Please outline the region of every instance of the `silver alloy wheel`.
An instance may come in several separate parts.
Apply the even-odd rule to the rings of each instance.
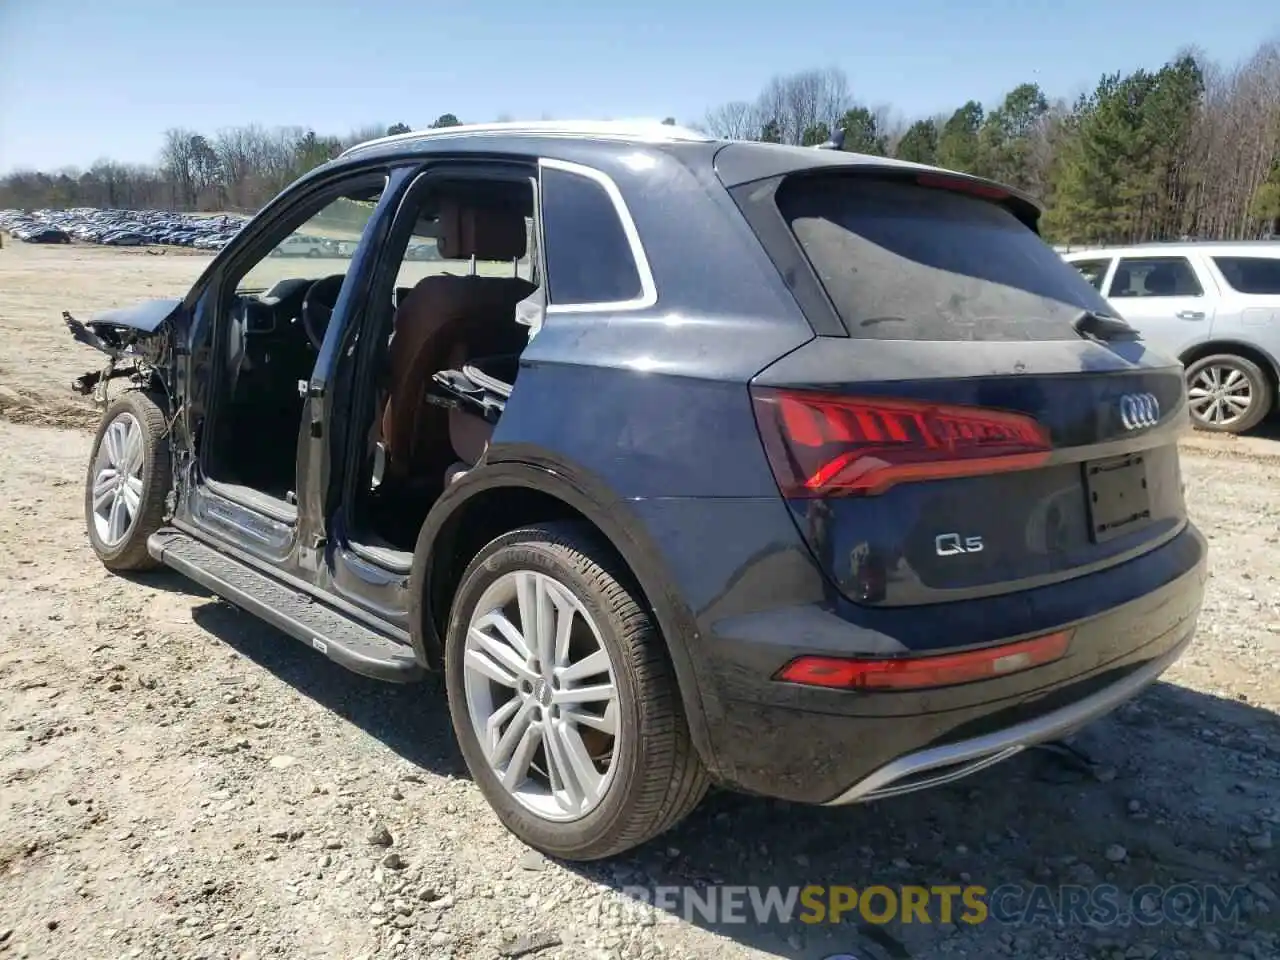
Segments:
[[[1227,426],[1242,418],[1253,403],[1253,389],[1249,378],[1240,370],[1234,367],[1213,365],[1200,369],[1188,389],[1188,402],[1194,416],[1203,422],[1219,426]]]
[[[467,630],[463,658],[465,696],[475,735],[496,778],[516,801],[543,819],[562,822],[579,819],[598,806],[610,787],[623,734],[619,720],[619,702],[613,667],[598,628],[579,599],[562,583],[540,571],[522,570],[504,574],[486,589],[475,607]]]
[[[132,414],[122,411],[104,430],[94,462],[92,494],[93,520],[97,537],[108,549],[117,546],[126,538],[140,511],[143,491],[142,470],[145,446],[142,426]]]

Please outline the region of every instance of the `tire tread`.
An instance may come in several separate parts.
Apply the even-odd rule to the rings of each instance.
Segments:
[[[645,776],[638,778],[623,814],[598,840],[574,851],[574,860],[602,859],[633,848],[672,828],[698,805],[709,788],[710,778],[692,742],[671,660],[651,614],[635,598],[640,593],[610,547],[588,524],[571,521],[556,521],[518,528],[497,538],[474,559],[462,581],[500,545],[536,545],[576,572],[596,594],[600,602],[613,612],[620,626],[617,637],[628,660],[621,668],[631,672],[639,697],[640,728],[634,732],[643,749]]]
[[[117,549],[104,551],[98,547],[95,537],[90,533],[91,542],[105,567],[114,572],[142,571],[154,569],[161,565],[147,551],[147,538],[164,523],[165,500],[171,486],[172,472],[168,439],[168,422],[155,396],[143,389],[131,389],[119,395],[105,410],[101,424],[96,435],[86,475],[85,513],[90,532],[93,526],[92,505],[93,466],[102,436],[108,424],[122,411],[131,412],[143,428],[146,446],[144,454],[144,488],[139,513],[129,534]]]

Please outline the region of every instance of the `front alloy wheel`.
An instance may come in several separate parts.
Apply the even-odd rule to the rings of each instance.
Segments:
[[[588,525],[565,522],[519,529],[496,538],[471,561],[455,593],[446,640],[446,683],[453,725],[470,772],[502,822],[522,841],[550,855],[572,860],[600,859],[633,848],[671,827],[695,807],[709,784],[691,738],[664,640],[608,545]]]
[[[132,413],[123,411],[108,424],[94,460],[92,486],[92,519],[98,539],[108,548],[116,547],[126,538],[141,510],[143,484],[142,480],[143,434],[141,425]]]
[[[90,543],[106,568],[117,571],[150,569],[157,565],[146,550],[146,541],[163,523],[164,499],[171,486],[171,464],[165,417],[155,398],[141,391],[131,389],[112,402],[105,412],[95,440],[86,477],[85,516]]]

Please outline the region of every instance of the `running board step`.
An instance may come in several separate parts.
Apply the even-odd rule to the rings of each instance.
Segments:
[[[351,619],[314,597],[297,591],[282,582],[175,529],[165,527],[148,538],[149,555],[230,602],[297,639],[355,673],[390,682],[413,682],[425,674],[410,647]]]

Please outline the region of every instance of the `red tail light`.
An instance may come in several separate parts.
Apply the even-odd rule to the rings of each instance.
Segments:
[[[817,498],[879,494],[896,483],[972,476],[1038,467],[1047,461],[1051,448],[1047,430],[1031,417],[999,410],[896,399],[860,398],[801,391],[752,388],[755,413],[770,464],[784,496],[791,498]]]
[[[870,660],[820,656],[802,656],[792,661],[777,674],[775,679],[804,685],[845,689],[901,690],[944,686],[1003,676],[1057,660],[1066,653],[1072,632],[1068,630],[1026,640],[964,653],[910,658]]]

